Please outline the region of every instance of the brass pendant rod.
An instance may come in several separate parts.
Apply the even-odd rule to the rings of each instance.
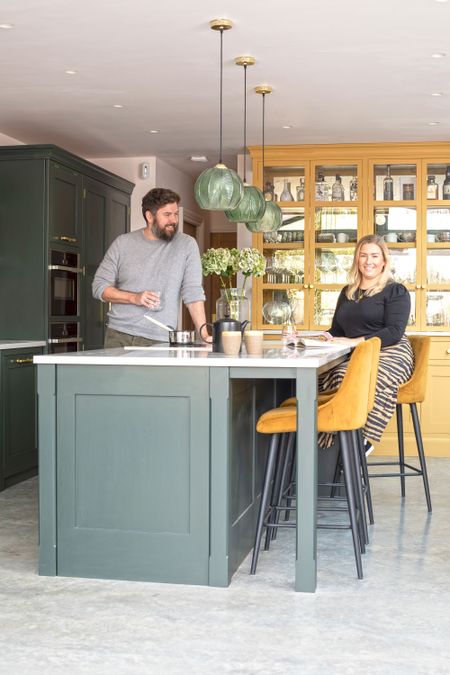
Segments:
[[[243,175],[243,179],[244,185],[246,182],[246,158],[247,154],[246,141],[247,119],[247,94],[246,96],[247,88],[247,65],[245,62],[244,67],[244,158]]]
[[[219,145],[219,163],[222,164],[222,124],[223,114],[222,110],[223,92],[223,31],[223,27],[220,27],[220,88],[220,92],[219,103],[220,107],[219,120],[219,138],[220,136]]]

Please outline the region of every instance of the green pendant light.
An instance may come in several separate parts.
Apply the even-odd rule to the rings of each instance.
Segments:
[[[244,164],[243,177],[244,193],[242,199],[239,204],[235,209],[225,211],[226,218],[232,222],[238,223],[243,222],[248,226],[249,222],[259,220],[265,212],[265,203],[264,196],[261,190],[246,183],[246,165],[247,147],[246,138],[247,116],[247,67],[255,64],[255,58],[250,55],[235,57],[235,64],[244,67]]]
[[[278,230],[282,224],[282,214],[281,210],[277,204],[271,201],[266,201],[265,211],[262,217],[258,220],[254,222],[249,222],[247,226],[249,230],[256,233],[261,232],[272,232]],[[272,87],[268,85],[262,85],[255,87],[256,94],[257,93],[262,95],[262,164],[263,182],[264,180],[264,172],[265,168],[264,164],[265,132],[265,95],[272,93]]]
[[[236,208],[243,197],[243,184],[237,173],[224,165],[222,159],[222,101],[223,79],[223,30],[231,30],[233,23],[228,19],[216,19],[210,22],[211,30],[220,31],[220,109],[219,128],[220,144],[219,161],[216,166],[201,173],[197,179],[194,188],[195,198],[200,208],[210,210],[223,210]]]

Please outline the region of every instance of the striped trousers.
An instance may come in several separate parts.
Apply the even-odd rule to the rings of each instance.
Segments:
[[[363,430],[364,438],[374,442],[379,442],[384,431],[395,410],[399,386],[409,380],[413,372],[414,360],[412,349],[409,341],[405,334],[397,344],[381,348],[374,407],[368,416],[367,422]],[[338,388],[345,374],[349,359],[319,377],[319,392],[322,393],[334,390]],[[332,444],[334,435],[329,433],[319,433],[318,442],[320,448],[329,448]]]

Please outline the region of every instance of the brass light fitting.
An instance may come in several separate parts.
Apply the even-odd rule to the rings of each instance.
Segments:
[[[256,61],[254,57],[249,55],[241,55],[243,56],[239,56],[234,59],[236,65],[241,66],[249,66],[254,65]]]
[[[210,28],[217,31],[220,30],[229,30],[233,27],[233,23],[231,20],[223,18],[219,18],[221,19],[215,19],[210,21]]]

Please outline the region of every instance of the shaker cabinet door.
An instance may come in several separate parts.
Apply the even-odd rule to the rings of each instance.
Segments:
[[[82,215],[82,176],[75,171],[51,161],[50,170],[49,223],[49,236],[50,242],[60,243],[72,247],[79,247],[81,243]]]

